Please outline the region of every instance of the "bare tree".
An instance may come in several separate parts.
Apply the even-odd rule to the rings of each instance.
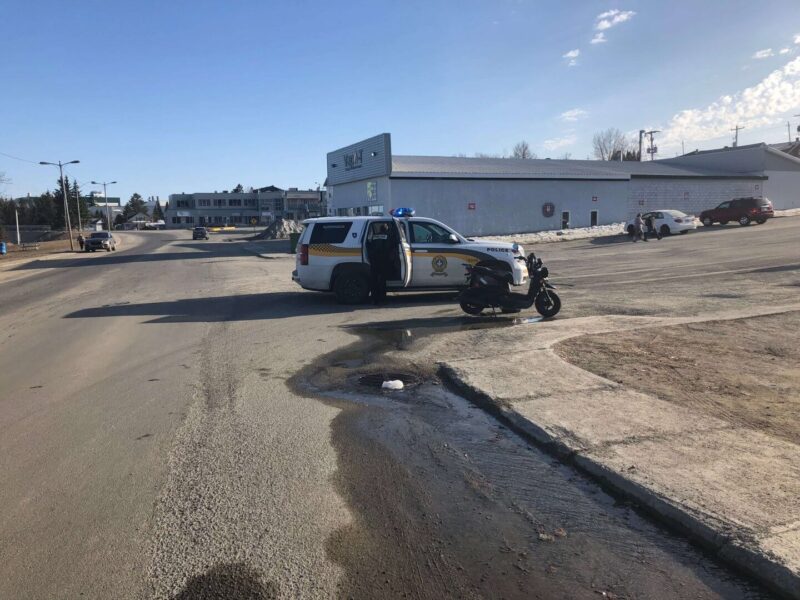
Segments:
[[[5,172],[0,172],[0,185],[6,184],[10,182],[10,179],[6,176]]]
[[[512,158],[519,159],[533,159],[537,158],[536,154],[532,152],[528,143],[524,139],[515,145],[512,152]]]
[[[624,134],[619,130],[615,128],[611,128],[595,134],[592,141],[594,158],[603,161],[613,160],[615,155],[619,158],[619,154],[625,151],[629,144]]]
[[[568,152],[566,152],[559,158],[562,160],[571,160],[572,156],[572,154]]]
[[[475,158],[506,158],[506,156],[502,154],[500,154],[494,153],[496,154],[488,153],[476,152],[474,155]]]

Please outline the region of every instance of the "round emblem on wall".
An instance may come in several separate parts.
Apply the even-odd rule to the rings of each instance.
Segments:
[[[552,217],[555,212],[555,206],[552,202],[548,202],[543,204],[542,209],[543,216],[548,217]]]
[[[445,271],[447,267],[447,259],[441,255],[436,255],[432,260],[432,266],[433,270],[437,273],[441,273]]]

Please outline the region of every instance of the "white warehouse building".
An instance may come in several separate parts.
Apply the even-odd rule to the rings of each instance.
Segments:
[[[385,133],[331,152],[327,156],[327,186],[330,213],[336,215],[362,215],[387,212],[396,207],[413,207],[418,215],[432,217],[448,224],[465,235],[493,235],[608,224],[627,220],[638,212],[659,209],[675,209],[694,214],[735,197],[764,196],[772,200],[776,209],[800,207],[800,159],[763,144],[693,153],[672,159],[640,162],[616,162],[581,160],[475,158],[392,155],[390,134]]]

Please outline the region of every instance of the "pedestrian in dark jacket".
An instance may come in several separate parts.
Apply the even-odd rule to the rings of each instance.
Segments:
[[[82,234],[78,234],[77,241],[79,245],[80,250],[83,251],[85,243],[85,239]]]

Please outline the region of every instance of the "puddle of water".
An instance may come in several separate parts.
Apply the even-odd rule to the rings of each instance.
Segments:
[[[311,380],[303,382],[341,406],[349,407],[334,420],[333,441],[340,458],[339,489],[355,513],[358,527],[339,532],[331,540],[329,552],[346,573],[342,594],[366,597],[402,593],[432,598],[447,596],[597,598],[602,591],[620,598],[764,598],[771,597],[749,580],[734,575],[710,556],[640,515],[634,508],[613,498],[591,481],[524,440],[487,413],[422,373],[420,385],[400,392],[371,392],[357,383],[362,374],[381,370],[414,371],[412,367],[380,364],[380,351],[410,342],[421,329],[422,336],[442,331],[439,327],[410,327],[401,329],[379,328],[343,354],[358,352],[363,362],[337,355],[330,357],[333,375],[321,364]],[[512,326],[516,319],[489,320],[477,326]],[[463,327],[459,321],[445,327]]]

